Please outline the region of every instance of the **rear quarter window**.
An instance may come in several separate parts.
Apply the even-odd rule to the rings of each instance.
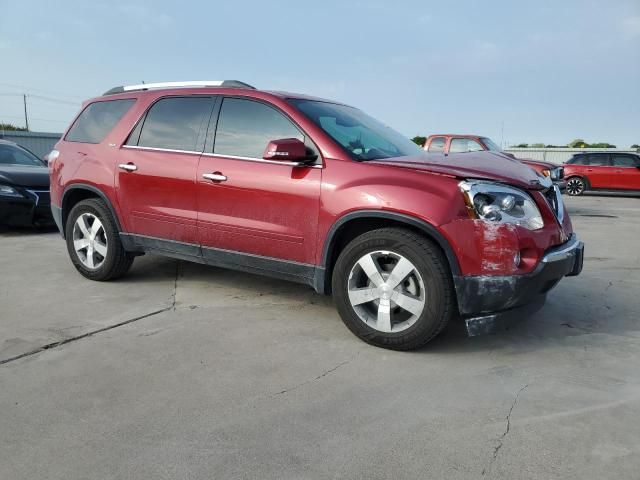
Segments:
[[[102,142],[107,135],[130,108],[136,100],[133,99],[124,99],[120,100],[102,101],[93,103],[87,106],[78,117],[65,137],[65,141],[74,142],[96,144]]]

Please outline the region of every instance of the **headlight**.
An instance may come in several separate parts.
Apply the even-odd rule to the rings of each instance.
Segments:
[[[0,185],[0,196],[5,197],[19,198],[23,198],[23,197],[17,190],[12,187],[5,185]]]
[[[519,225],[530,230],[536,230],[542,228],[544,224],[540,211],[531,197],[525,192],[514,187],[483,181],[462,181],[459,185],[468,207],[475,217],[486,221]]]

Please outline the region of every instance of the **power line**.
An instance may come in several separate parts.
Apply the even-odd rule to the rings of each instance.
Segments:
[[[59,120],[50,119],[38,117],[28,117],[32,120],[35,120],[47,122],[63,123],[67,124],[70,123],[69,121]],[[1,114],[0,118],[8,118],[21,119],[25,118],[23,116],[15,115],[7,115]],[[2,123],[1,120],[0,123]]]
[[[73,95],[69,95],[58,92],[36,88],[20,85],[10,83],[0,82],[0,86],[5,86],[7,87],[20,89],[22,91],[31,91],[48,94],[52,94],[58,97],[62,97],[71,100],[82,100],[81,97]]]
[[[22,97],[25,95],[29,97],[35,98],[56,103],[64,104],[68,105],[79,106],[81,102],[73,102],[46,96],[39,95],[27,93],[14,93],[4,92],[0,94],[0,95],[5,96],[9,96]]]

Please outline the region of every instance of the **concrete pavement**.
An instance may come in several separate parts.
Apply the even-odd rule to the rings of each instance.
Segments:
[[[0,421],[0,479],[151,478],[395,479],[402,478],[556,478],[569,479],[636,478],[640,465],[640,374],[637,367],[640,356],[640,199],[591,196],[567,200],[576,229],[586,243],[585,269],[580,277],[563,279],[541,311],[495,335],[467,339],[461,324],[451,325],[444,334],[419,352],[398,353],[367,346],[343,327],[329,297],[318,296],[305,286],[151,256],[137,259],[130,274],[119,282],[91,283],[75,273],[58,233],[0,232],[0,363]]]

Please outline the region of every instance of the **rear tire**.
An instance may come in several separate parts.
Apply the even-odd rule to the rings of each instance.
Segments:
[[[566,191],[569,195],[574,196],[579,196],[583,194],[587,189],[587,182],[584,178],[580,177],[572,177],[567,180],[566,187]]]
[[[124,250],[115,220],[107,206],[102,200],[92,198],[81,201],[73,207],[67,218],[65,229],[65,236],[69,255],[72,262],[80,274],[89,279],[97,281],[105,281],[115,279],[124,275],[132,265],[134,256]]]
[[[333,271],[332,282],[333,293],[339,314],[346,325],[356,336],[373,345],[394,350],[411,350],[421,347],[434,338],[443,330],[455,311],[455,297],[452,279],[446,258],[440,249],[431,241],[409,230],[398,228],[384,228],[368,232],[358,237],[348,244],[340,254]]]

